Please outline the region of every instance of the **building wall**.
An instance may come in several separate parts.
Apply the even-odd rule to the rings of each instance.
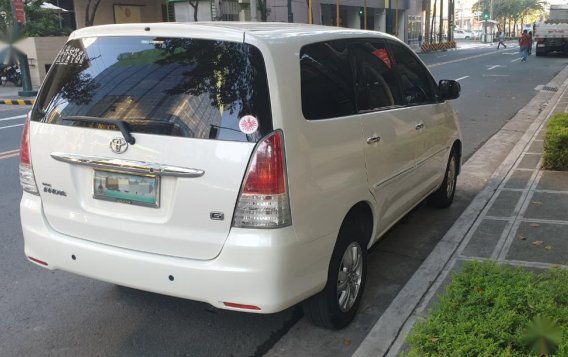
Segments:
[[[194,22],[194,9],[189,4],[184,2],[174,3],[175,13],[175,20],[178,22]],[[211,21],[211,6],[209,1],[200,1],[199,4],[197,14],[198,21]]]
[[[109,24],[114,24],[115,23],[114,5],[133,5],[140,6],[141,22],[162,22],[162,5],[166,2],[157,0],[131,0],[127,1],[115,0],[103,0],[100,3],[95,14],[94,25]],[[75,0],[75,14],[77,26],[79,28],[85,27],[85,22],[86,6],[89,0]]]
[[[30,72],[31,81],[33,86],[39,86],[42,82],[46,75],[46,66],[50,66],[58,53],[67,40],[67,37],[30,37],[19,42],[17,46],[19,49],[27,54]]]

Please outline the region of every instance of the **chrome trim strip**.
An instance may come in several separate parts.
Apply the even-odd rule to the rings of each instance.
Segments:
[[[204,175],[205,171],[200,169],[189,168],[139,161],[91,156],[87,156],[60,152],[52,152],[51,157],[59,161],[77,165],[89,166],[98,169],[115,170],[128,173],[147,174],[162,176],[168,176],[194,178],[200,177]]]
[[[384,185],[388,183],[393,180],[394,180],[403,175],[415,169],[415,166],[411,166],[392,176],[380,182],[373,185],[373,189],[375,190],[379,189],[379,187]]]
[[[430,155],[423,160],[416,164],[418,165],[415,166],[419,167],[423,166],[427,161],[440,154],[441,153],[446,151],[449,150],[449,146],[447,146]]]

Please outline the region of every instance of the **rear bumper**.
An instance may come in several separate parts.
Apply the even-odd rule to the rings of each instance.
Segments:
[[[260,230],[232,229],[230,234],[219,256],[212,260],[202,261],[159,255],[105,245],[60,234],[51,229],[44,216],[40,197],[24,193],[20,206],[26,256],[37,265],[52,270],[60,269],[107,282],[139,289],[208,303],[218,308],[259,313],[274,313],[289,307],[320,291],[325,284],[330,256],[336,237],[324,237],[308,243],[299,242],[292,227],[273,230]],[[261,310],[242,309],[224,306],[224,302],[256,306]],[[31,258],[46,262],[47,266],[39,264]]]

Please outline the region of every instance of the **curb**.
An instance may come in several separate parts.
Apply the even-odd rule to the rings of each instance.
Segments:
[[[526,129],[521,138],[490,177],[486,185],[477,195],[436,246],[420,267],[402,289],[365,338],[353,355],[354,357],[377,356],[393,356],[398,355],[406,337],[417,320],[416,309],[432,297],[432,289],[437,289],[439,279],[447,275],[452,258],[473,225],[478,216],[491,199],[497,188],[518,159],[523,150],[546,120],[553,112],[563,92],[568,89],[568,65],[550,82],[554,82],[561,76],[565,77],[554,96],[547,101],[546,109],[542,111]],[[504,126],[495,136],[505,129]]]
[[[9,105],[32,105],[35,103],[35,99],[0,99],[0,104]]]

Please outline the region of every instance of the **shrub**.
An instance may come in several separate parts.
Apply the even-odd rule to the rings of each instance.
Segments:
[[[556,113],[551,118],[548,123],[546,128],[544,142],[543,165],[543,169],[560,170],[568,170],[568,113]]]
[[[407,339],[407,343],[410,347],[409,356],[521,356],[553,354],[560,356],[568,355],[568,270],[554,269],[540,273],[529,272],[520,268],[514,268],[493,263],[470,262],[465,264],[462,271],[454,275],[450,284],[425,320],[418,323]]]

